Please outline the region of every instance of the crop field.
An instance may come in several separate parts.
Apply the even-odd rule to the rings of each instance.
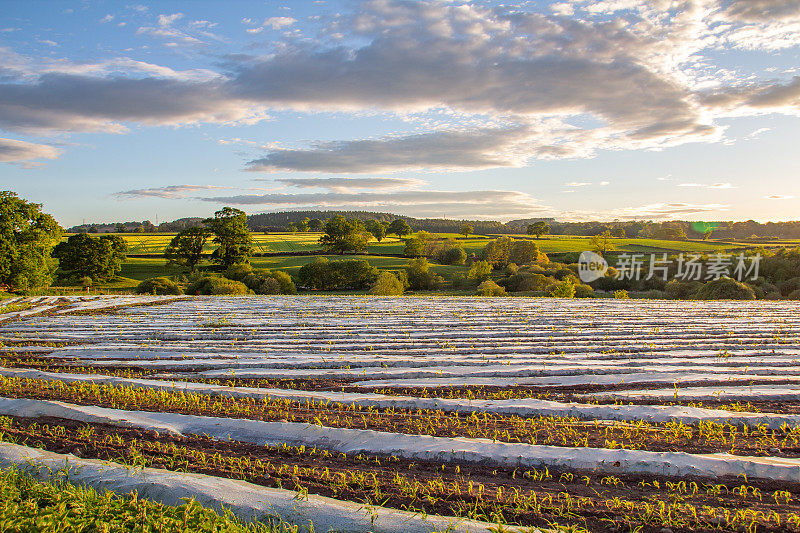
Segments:
[[[694,252],[698,253],[711,252],[722,249],[731,250],[744,247],[742,243],[736,243],[720,241],[708,241],[686,240],[675,241],[671,240],[639,238],[612,238],[610,240],[618,251],[627,252]],[[557,235],[547,235],[535,240],[542,251],[546,253],[579,252],[592,249],[590,237]],[[532,238],[527,235],[510,235],[515,238]]]
[[[256,232],[252,234],[254,243],[253,247],[255,253],[297,252],[315,251],[321,249],[318,240],[322,234],[313,232],[285,233],[277,232],[265,234]],[[121,235],[129,246],[129,254],[136,255],[163,255],[164,250],[174,236],[174,233],[152,234],[140,234],[122,233]],[[212,253],[216,246],[209,239],[204,249],[204,253]],[[383,241],[391,243],[400,241],[395,237],[388,237]]]
[[[761,244],[753,243],[718,241],[675,241],[654,239],[622,238],[611,239],[617,250],[631,252],[711,252],[722,249],[731,250]],[[317,251],[321,249],[318,240],[322,234],[313,232],[287,233],[274,232],[266,234],[253,232],[254,250],[258,254]],[[129,245],[129,253],[133,255],[162,255],[165,248],[176,234],[134,234],[126,233],[121,235]],[[575,236],[547,235],[535,241],[544,253],[580,252],[592,248],[589,237]],[[368,246],[368,252],[375,254],[403,254],[405,242],[395,236],[388,236],[379,243],[373,239]],[[457,239],[468,253],[479,253],[488,241],[501,235],[473,235],[468,238],[457,234],[438,234],[439,237]],[[795,245],[796,241],[775,241],[768,245]],[[211,253],[216,246],[209,240],[205,248],[205,253]],[[528,235],[509,235],[514,238],[533,238]]]
[[[7,300],[0,322],[0,466],[32,470],[41,478],[60,468],[70,469],[70,479],[174,505],[191,496],[204,506],[228,508],[247,520],[265,517],[316,531],[566,531],[579,532],[800,531],[800,306],[793,302],[743,302],[445,297],[92,297]]]

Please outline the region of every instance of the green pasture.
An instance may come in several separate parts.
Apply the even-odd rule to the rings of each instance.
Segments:
[[[658,252],[712,252],[718,250],[732,250],[749,246],[757,246],[766,243],[691,240],[683,241],[675,241],[655,239],[621,238],[613,238],[613,242],[618,251],[645,253]],[[265,234],[253,232],[254,252],[259,254],[292,252],[297,253],[316,251],[320,250],[319,239],[322,234],[317,232],[277,232]],[[168,244],[175,234],[127,234],[120,234],[128,243],[130,255],[161,255]],[[550,235],[534,240],[544,253],[578,252],[591,249],[590,237],[555,235]],[[480,252],[488,240],[502,235],[471,235],[466,238],[462,235],[453,233],[437,234],[439,238],[452,238],[461,243],[468,254]],[[402,254],[405,246],[404,240],[399,239],[395,236],[388,236],[379,243],[373,239],[368,246],[368,252],[372,254]],[[788,240],[784,241],[769,241],[768,246],[782,245],[795,246],[799,241]],[[203,252],[210,253],[216,248],[210,238]],[[533,239],[528,235],[508,235],[518,239]]]
[[[295,276],[301,267],[319,257],[324,257],[330,260],[343,260],[362,259],[367,261],[380,270],[398,270],[404,268],[408,262],[407,258],[375,256],[352,255],[310,255],[306,256],[290,256],[252,257],[250,263],[255,268],[260,268],[285,271]],[[150,278],[162,276],[174,276],[186,273],[178,267],[167,267],[166,260],[160,257],[139,257],[129,258],[123,265],[117,280],[97,286],[99,288],[120,290],[135,287],[140,281]],[[466,272],[466,267],[457,265],[440,265],[431,263],[432,269],[444,277],[450,277],[457,272]],[[203,262],[200,268],[204,270],[212,266],[207,262]]]
[[[633,238],[612,238],[611,240],[617,251],[642,253],[661,252],[713,252],[717,250],[729,250],[744,247],[744,244],[718,241],[711,241],[683,240],[678,241],[655,239]],[[528,235],[508,235],[514,238],[526,238],[534,240],[542,252],[549,253],[579,252],[592,249],[591,237],[583,236],[552,235],[542,236],[539,240]]]
[[[259,233],[253,232],[254,253],[301,252],[316,251],[321,249],[318,241],[322,234],[318,232],[291,232]],[[119,234],[127,243],[129,247],[128,253],[132,255],[162,255],[166,247],[176,233],[140,234],[123,233]],[[211,253],[217,246],[209,239],[204,249],[204,253]],[[399,239],[395,237],[388,237],[383,241],[398,243]]]

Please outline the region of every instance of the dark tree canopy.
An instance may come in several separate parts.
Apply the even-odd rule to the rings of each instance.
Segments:
[[[116,235],[105,235],[98,238],[87,234],[77,234],[69,237],[66,242],[59,243],[53,251],[53,255],[58,258],[61,277],[79,278],[88,277],[95,281],[106,281],[112,279],[121,269],[121,265],[126,260],[127,245],[123,239]]]
[[[378,269],[364,260],[352,260],[330,261],[324,257],[316,259],[300,268],[298,272],[298,278],[302,286],[309,288],[321,290],[348,289],[362,289],[371,286],[378,277]]]
[[[186,268],[192,273],[196,268],[201,259],[204,246],[207,239],[211,233],[207,228],[199,227],[194,227],[180,231],[170,242],[165,250],[164,255],[167,260],[167,265],[176,265]]]
[[[527,233],[530,235],[536,235],[540,239],[541,235],[550,233],[551,228],[550,225],[543,221],[538,221],[531,224],[527,226]]]
[[[41,212],[41,205],[31,203],[19,198],[16,193],[3,190],[0,194],[0,284],[5,285],[17,290],[24,290],[49,285],[52,280],[52,275],[55,270],[55,262],[51,257],[52,248],[61,240],[61,228],[51,215]]]
[[[391,222],[387,229],[387,233],[392,233],[398,235],[398,237],[402,237],[411,233],[412,231],[410,226],[405,220],[401,219],[396,219]]]
[[[368,232],[380,243],[385,237],[387,233],[387,224],[377,220],[372,219],[365,222],[365,227]]]
[[[241,210],[229,207],[225,207],[215,213],[215,217],[203,221],[214,235],[213,242],[219,245],[212,255],[212,260],[219,263],[224,267],[240,263],[247,263],[252,253],[252,236],[247,226],[247,214]]]
[[[370,235],[365,228],[363,223],[357,219],[346,219],[342,216],[335,216],[326,222],[324,228],[325,233],[319,240],[320,244],[329,252],[338,252],[342,254],[346,252],[356,252],[363,251],[366,247]]]

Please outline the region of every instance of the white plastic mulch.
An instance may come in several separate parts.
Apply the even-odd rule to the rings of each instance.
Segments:
[[[300,531],[360,533],[371,531],[375,533],[429,533],[435,531],[448,531],[470,533],[489,533],[491,524],[462,519],[419,514],[380,507],[371,507],[310,494],[300,495],[291,491],[264,487],[241,481],[199,474],[179,473],[152,468],[131,468],[110,462],[80,458],[7,443],[0,443],[0,468],[14,466],[44,481],[51,479],[59,470],[68,469],[70,483],[89,486],[101,491],[108,490],[118,494],[128,494],[136,490],[139,497],[169,505],[182,505],[185,498],[193,498],[203,505],[221,511],[223,507],[246,521],[263,520],[275,517],[287,523],[300,525]]]
[[[276,388],[232,387],[204,383],[117,377],[99,374],[59,373],[25,369],[10,369],[0,368],[0,375],[13,378],[69,382],[96,383],[117,386],[223,396],[238,398],[268,398],[317,403],[332,402],[364,407],[435,410],[464,413],[480,412],[520,417],[550,416],[590,420],[666,422],[681,422],[687,424],[695,424],[701,421],[711,421],[739,426],[743,425],[754,426],[764,425],[772,429],[778,429],[785,424],[792,426],[800,425],[800,415],[742,412],[675,405],[603,405],[534,399],[484,400],[425,398],[376,394],[324,391],[319,392]]]
[[[694,476],[712,478],[730,476],[800,482],[800,459],[736,456],[724,453],[706,454],[578,447],[562,447],[498,442],[487,439],[438,437],[365,430],[326,427],[303,423],[280,422],[136,411],[129,411],[40,400],[0,398],[0,414],[33,418],[45,416],[164,432],[176,435],[192,435],[264,445],[287,444],[297,446],[315,447],[348,454],[364,453],[396,456],[411,460],[488,464],[508,468],[551,468],[572,471],[587,471],[616,474],[645,474],[674,477]]]

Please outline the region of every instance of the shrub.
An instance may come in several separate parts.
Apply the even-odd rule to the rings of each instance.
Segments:
[[[317,258],[299,269],[298,276],[301,285],[308,288],[322,290],[330,290],[336,287],[341,281],[338,277],[338,273],[333,271],[329,266],[329,259],[324,258]]]
[[[674,299],[692,299],[702,285],[702,283],[697,281],[680,281],[673,279],[666,284],[664,291],[667,298]]]
[[[552,297],[563,298],[573,298],[576,292],[575,285],[571,280],[572,279],[568,279],[554,284],[548,288],[548,295]]]
[[[471,265],[467,274],[467,278],[473,280],[480,282],[488,279],[492,271],[492,264],[485,260],[481,260],[475,262]]]
[[[477,291],[477,295],[482,296],[506,296],[506,290],[498,285],[498,284],[491,280],[484,280],[478,287]]]
[[[428,262],[425,258],[411,259],[407,265],[406,272],[410,288],[415,289],[429,290],[434,289],[443,283],[444,279],[431,270]]]
[[[731,278],[725,277],[724,277],[705,283],[696,294],[697,299],[710,300],[722,299],[743,300],[753,300],[756,298],[753,289],[746,285]]]
[[[579,284],[575,284],[575,292],[574,297],[579,298],[591,298],[596,296],[594,290],[591,286],[581,283],[577,283]]]
[[[504,236],[488,242],[481,253],[481,258],[489,263],[493,266],[500,267],[504,267],[508,264],[514,239],[510,237]]]
[[[249,274],[253,272],[252,268],[249,264],[243,263],[238,264],[234,264],[226,268],[224,275],[227,278],[237,281],[241,281]]]
[[[263,278],[261,283],[255,291],[258,294],[266,295],[281,294],[281,287],[278,281],[275,278],[270,277],[266,278]]]
[[[78,284],[83,287],[91,287],[93,284],[93,279],[89,276],[83,276],[78,280]]]
[[[512,276],[518,273],[519,272],[519,268],[517,264],[513,263],[509,263],[505,268],[505,272],[507,276]]]
[[[165,277],[157,277],[144,280],[135,288],[134,293],[139,294],[168,295],[179,295],[184,293],[177,284]]]
[[[800,300],[800,289],[796,289],[786,296],[790,300]]]
[[[463,248],[459,246],[455,246],[445,250],[438,254],[437,259],[440,263],[448,265],[461,265],[465,263],[467,258],[467,255]]]
[[[398,296],[403,294],[404,290],[403,284],[393,273],[386,271],[379,272],[379,274],[375,282],[369,291],[369,294],[384,296]]]
[[[614,293],[614,299],[630,299],[630,297],[628,291],[624,289],[619,289],[621,290],[616,290]]]
[[[260,269],[245,276],[242,281],[246,286],[257,294],[296,294],[297,290],[292,278],[286,272],[280,271],[272,271],[264,269]]]
[[[418,236],[407,239],[404,248],[404,255],[407,257],[423,257],[427,256],[427,232],[419,232]]]
[[[570,269],[566,267],[563,267],[556,270],[552,275],[554,277],[559,280],[564,280],[568,278],[574,277],[574,272]]]
[[[794,277],[784,281],[779,284],[780,292],[783,296],[787,296],[795,291],[800,290],[800,277]]]
[[[509,257],[509,262],[523,265],[533,263],[540,260],[540,253],[537,244],[527,239],[525,240],[518,240],[513,242]]]
[[[212,285],[210,294],[215,295],[245,295],[250,293],[249,289],[242,283],[234,280],[222,279],[219,283]]]
[[[188,286],[186,290],[187,294],[208,295],[245,295],[250,292],[247,286],[243,283],[218,276],[205,276],[197,280]]]
[[[298,273],[298,277],[302,285],[314,289],[325,290],[348,289],[363,289],[369,287],[378,278],[378,270],[367,261],[363,260],[351,260],[329,261],[325,258],[319,258],[301,268]]]
[[[547,286],[551,279],[540,273],[526,273],[520,272],[509,277],[506,282],[507,289],[513,292],[522,291],[533,291],[544,290]]]

